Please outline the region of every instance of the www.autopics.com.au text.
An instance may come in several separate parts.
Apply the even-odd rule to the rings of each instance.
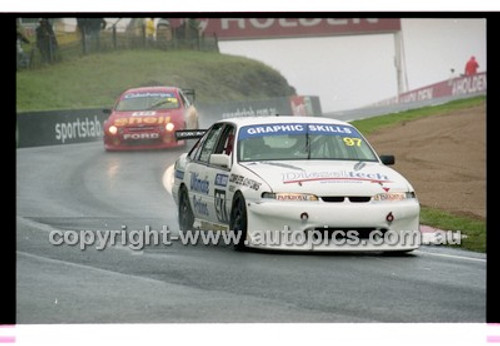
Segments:
[[[77,247],[82,250],[92,247],[100,251],[113,246],[127,247],[133,250],[142,250],[146,247],[155,246],[171,246],[175,241],[185,246],[202,245],[223,245],[227,246],[239,244],[242,236],[241,232],[205,230],[172,231],[166,226],[162,226],[162,230],[156,230],[147,225],[143,229],[127,230],[127,226],[122,225],[120,230],[54,230],[49,233],[49,243],[55,246],[63,246]],[[285,226],[283,230],[252,231],[252,236],[245,240],[245,245],[264,246],[301,246],[308,245],[312,248],[320,246],[367,246],[430,245],[460,245],[463,237],[460,231],[438,231],[433,233],[432,241],[419,232],[409,231],[389,231],[374,230],[366,237],[361,237],[357,230],[337,230],[333,232],[325,230],[294,231]]]

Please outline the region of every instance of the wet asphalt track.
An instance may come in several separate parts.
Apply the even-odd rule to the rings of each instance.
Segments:
[[[101,143],[59,146],[17,149],[17,323],[106,323],[207,322],[484,322],[486,302],[486,261],[484,255],[438,247],[424,247],[410,255],[398,256],[347,254],[317,254],[238,252],[227,246],[182,246],[176,242],[170,246],[148,247],[142,251],[134,251],[122,246],[114,246],[100,252],[91,247],[82,252],[76,247],[50,245],[49,233],[54,230],[96,230],[119,229],[125,224],[128,230],[143,229],[147,225],[159,230],[163,224],[177,230],[177,214],[174,202],[162,185],[163,172],[183,150],[115,153],[105,153]]]

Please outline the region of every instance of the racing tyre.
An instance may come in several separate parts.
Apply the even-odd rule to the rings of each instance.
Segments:
[[[409,254],[415,250],[413,249],[409,249],[411,250],[401,250],[387,251],[383,252],[383,255],[391,257],[390,256],[396,257],[403,256],[403,257]]]
[[[179,198],[178,215],[178,219],[179,227],[181,231],[192,230],[194,222],[194,216],[190,205],[187,191],[185,187],[181,187]]]
[[[232,207],[231,211],[230,220],[230,230],[239,236],[237,243],[235,245],[236,250],[243,250],[246,246],[245,241],[247,237],[247,218],[246,203],[244,197],[239,191],[235,196]]]

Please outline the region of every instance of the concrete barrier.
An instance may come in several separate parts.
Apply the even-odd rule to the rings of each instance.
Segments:
[[[289,97],[281,97],[251,101],[239,101],[211,103],[199,103],[197,107],[200,114],[200,126],[207,127],[215,121],[222,119],[237,117],[260,116],[291,115],[317,116],[322,115],[321,107],[319,97],[315,96],[293,96]]]
[[[340,119],[346,121],[357,120],[390,113],[400,112],[421,107],[442,104],[450,101],[482,95],[486,95],[487,89],[487,76],[485,72],[471,76],[454,78],[410,91],[389,99],[384,100],[368,106],[351,110],[331,112],[324,114],[327,117]]]
[[[17,114],[17,147],[28,147],[48,145],[65,144],[80,143],[100,140],[103,135],[103,122],[109,116],[102,112],[102,109],[87,109],[83,110],[63,110],[20,113]]]

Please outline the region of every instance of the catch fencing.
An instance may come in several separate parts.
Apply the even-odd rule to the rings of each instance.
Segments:
[[[79,22],[68,23],[60,19],[48,18],[51,28],[45,31],[43,35],[37,32],[39,25],[36,18],[31,18],[30,22],[21,25],[18,29],[24,36],[28,42],[18,41],[17,62],[17,69],[30,68],[40,68],[47,64],[53,64],[74,59],[86,55],[120,50],[149,49],[157,49],[166,51],[182,49],[204,51],[219,51],[217,36],[204,36],[199,29],[197,21],[193,20],[186,21],[184,25],[177,27],[171,27],[167,21],[160,19],[155,22],[154,34],[149,33],[146,27],[145,18],[132,18],[126,27],[119,29],[116,22],[98,22],[104,18],[78,18]]]

